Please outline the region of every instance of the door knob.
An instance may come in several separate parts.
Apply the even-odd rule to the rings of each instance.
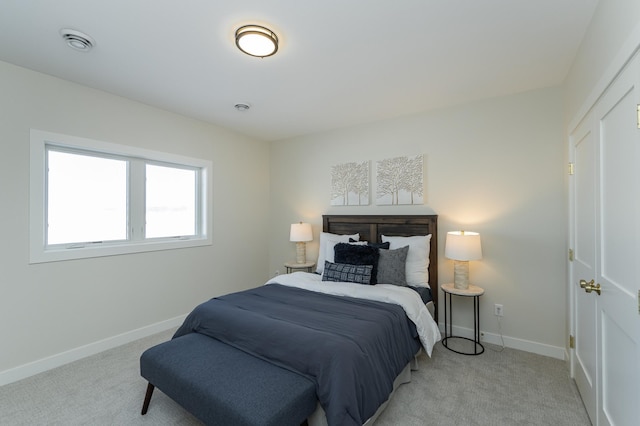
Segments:
[[[601,288],[600,284],[595,285],[595,286],[591,283],[584,287],[586,292],[590,294],[593,290],[594,291],[599,295],[601,295]]]
[[[581,288],[585,289],[589,286],[593,286],[595,283],[596,282],[592,279],[591,281],[587,282],[586,280],[582,279],[579,282]]]

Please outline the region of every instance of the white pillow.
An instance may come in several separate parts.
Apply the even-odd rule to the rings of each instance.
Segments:
[[[337,243],[342,242],[347,242],[351,239],[358,241],[360,237],[359,233],[348,235],[343,235],[321,232],[320,237],[320,242],[316,272],[322,275],[325,260],[334,263],[334,248]]]
[[[413,236],[407,237],[389,236],[381,235],[382,242],[390,242],[390,249],[398,249],[408,245],[409,249],[406,260],[406,276],[407,284],[413,286],[428,287],[429,277],[428,269],[429,263],[430,246],[431,234],[424,236]]]

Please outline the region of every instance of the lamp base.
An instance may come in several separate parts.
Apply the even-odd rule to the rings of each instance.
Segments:
[[[464,261],[454,260],[454,288],[459,289],[468,289],[469,285],[469,261]]]
[[[304,242],[296,242],[296,263],[301,264],[306,263],[306,243]]]

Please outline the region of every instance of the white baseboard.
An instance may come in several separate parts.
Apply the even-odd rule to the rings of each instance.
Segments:
[[[7,370],[0,372],[0,386],[8,384],[66,364],[139,339],[180,326],[184,321],[187,314],[117,335],[35,361]]]
[[[101,352],[179,326],[184,322],[187,314],[137,329],[79,347],[7,370],[0,372],[0,386],[24,379],[40,373]],[[521,350],[562,360],[567,360],[566,349],[564,348],[516,338],[504,336],[504,343],[506,347]],[[481,331],[481,342],[502,345],[500,335]],[[473,338],[473,329],[453,326],[453,334],[461,337]],[[439,331],[443,332],[444,327],[441,322]]]
[[[566,352],[564,347],[559,347],[512,337],[506,336],[501,337],[499,334],[489,333],[481,331],[480,343],[488,343],[501,346],[504,339],[504,346],[509,348],[516,349],[562,360],[566,360],[565,356]],[[473,338],[474,330],[468,328],[453,326],[452,332],[454,336]],[[444,324],[440,322],[439,328],[444,337]]]

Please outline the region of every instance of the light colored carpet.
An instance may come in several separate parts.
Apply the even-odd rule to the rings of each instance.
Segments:
[[[507,348],[500,352],[499,347],[485,344],[486,352],[477,356],[465,356],[450,351],[438,343],[431,359],[425,355],[420,356],[420,369],[412,373],[412,381],[398,388],[393,400],[377,421],[375,426],[405,425],[409,426],[490,425],[520,425],[579,426],[591,425],[575,384],[569,376],[567,367],[564,361]]]
[[[376,426],[481,425],[590,425],[589,421],[579,396],[563,361],[509,349],[499,352],[489,349],[479,356],[458,355],[437,344],[432,358],[420,355],[420,369],[413,373],[412,382],[401,386],[386,410],[376,422]],[[171,337],[171,330],[99,354],[0,388],[0,425],[155,425],[199,425],[198,421],[158,390],[154,394],[147,415],[141,416],[140,411],[147,383],[139,376],[139,356],[144,350]]]

